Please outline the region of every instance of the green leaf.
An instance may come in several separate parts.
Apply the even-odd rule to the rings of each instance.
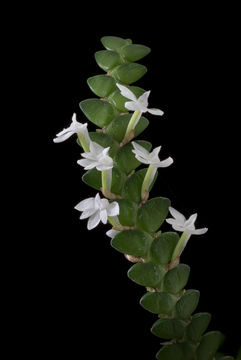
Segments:
[[[197,360],[213,360],[213,357],[223,341],[224,337],[222,333],[218,331],[212,331],[207,333],[202,337],[202,338],[199,346],[196,352],[197,356]]]
[[[165,273],[165,269],[155,264],[149,263],[137,263],[130,268],[128,272],[128,277],[133,281],[140,285],[154,288],[159,286],[163,278]]]
[[[154,240],[151,247],[151,251],[150,253],[152,261],[158,264],[167,264],[171,261],[172,255],[177,244],[179,240],[179,237],[177,233],[173,232],[165,232],[167,233],[163,233]],[[129,180],[127,179],[126,183]]]
[[[87,99],[83,101],[80,102],[80,108],[88,119],[90,121],[96,125],[100,127],[103,127],[109,124],[117,115],[117,111],[114,107],[114,106],[107,102],[99,99],[93,99]]]
[[[187,284],[190,272],[190,268],[188,265],[184,264],[180,264],[174,268],[167,273],[165,277],[164,282],[165,291],[170,293],[172,294],[176,294],[180,292],[185,286]]]
[[[176,319],[158,319],[154,324],[151,329],[151,332],[155,335],[161,338],[165,339],[182,338],[184,334],[186,324],[182,320]]]
[[[102,186],[101,171],[99,171],[95,168],[92,169],[87,171],[86,171],[82,177],[83,182],[89,186],[97,190],[100,190],[101,186]]]
[[[147,171],[147,168],[145,168],[137,171],[128,178],[127,179],[124,185],[122,195],[123,197],[131,200],[139,204],[141,201],[141,191],[142,185],[145,175]],[[150,189],[151,190],[157,178],[158,174],[158,172],[156,172],[155,176],[151,184]]]
[[[124,46],[131,44],[131,40],[129,39],[124,39],[119,37],[111,36],[105,36],[101,38],[101,41],[104,47],[108,50],[115,50],[117,51]]]
[[[105,129],[106,133],[110,135],[116,140],[120,143],[122,141],[125,135],[128,124],[132,116],[132,114],[124,114],[126,115],[121,115],[112,120]],[[142,116],[139,121],[135,128],[134,133],[135,137],[136,137],[145,130],[149,123],[149,122],[146,118]]]
[[[141,164],[135,157],[134,153],[132,152],[133,148],[132,144],[131,143],[127,143],[127,144],[123,146],[118,150],[114,159],[114,160],[116,164],[121,170],[127,174],[128,174],[135,169]],[[150,142],[140,140],[135,141],[142,146],[149,151],[150,151],[152,146]]]
[[[123,113],[123,112],[127,112],[130,110],[126,109],[125,104],[127,101],[131,101],[129,99],[121,95],[121,93],[119,89],[116,89],[109,97],[108,99],[110,103],[114,105],[117,109],[119,111]],[[128,86],[128,88],[138,97],[140,96],[146,91],[138,87],[132,86]]]
[[[115,80],[124,84],[128,85],[135,82],[141,78],[147,71],[147,68],[143,65],[135,63],[125,63],[127,64],[120,65],[114,68],[110,73],[115,79]]]
[[[106,134],[98,132],[89,132],[90,139],[105,148],[110,147],[109,151],[108,153],[110,157],[114,157],[114,156],[119,148],[120,148],[118,142],[117,142],[110,136]]]
[[[148,234],[139,230],[127,230],[119,233],[112,239],[111,244],[114,248],[122,253],[127,254],[138,257],[146,257],[148,253],[152,239],[152,237]]]
[[[173,296],[167,293],[157,292],[148,292],[141,298],[140,302],[141,306],[147,310],[155,314],[162,314],[171,315],[176,303],[177,299]]]
[[[91,90],[98,96],[102,98],[108,97],[116,88],[115,81],[111,76],[103,75],[97,75],[87,79],[87,82]]]
[[[215,355],[215,360],[235,360],[234,357],[230,356],[227,356],[223,354],[218,354],[220,355],[216,354]]]
[[[108,50],[102,50],[95,53],[95,59],[100,68],[107,72],[112,69],[121,64],[122,62],[120,55],[117,52]]]
[[[161,197],[157,197],[147,201],[143,206],[139,208],[137,216],[137,227],[145,231],[152,233],[156,232],[160,227],[163,223],[165,219],[168,214],[170,204],[171,204],[169,199]]]
[[[198,313],[193,316],[190,324],[188,325],[186,333],[188,339],[193,342],[196,343],[200,341],[202,335],[207,329],[209,325],[211,319],[211,315],[208,313]]]
[[[137,204],[129,200],[122,199],[118,199],[114,201],[116,201],[118,202],[120,210],[120,215],[119,213],[118,218],[122,226],[134,226],[136,221],[137,208]]]
[[[163,346],[161,349],[157,354],[156,357],[159,360],[193,360],[195,359],[194,350],[191,344],[187,343],[188,342],[185,342],[181,343],[176,343],[168,345]]]
[[[121,55],[122,55],[129,61],[130,61],[134,62],[139,60],[149,54],[151,50],[149,47],[143,45],[135,44],[131,44],[126,46],[122,49],[121,50]]]
[[[197,306],[199,301],[200,293],[198,290],[187,290],[178,302],[177,301],[176,308],[176,313],[178,318],[183,319],[189,319],[191,315],[195,310]]]
[[[99,171],[95,168],[92,169],[87,171],[82,177],[83,182],[90,186],[91,187],[97,190],[100,190],[102,186],[101,171]],[[124,183],[126,179],[126,175],[117,168],[113,168],[112,171],[112,181],[111,192],[118,195],[121,195],[122,188]]]

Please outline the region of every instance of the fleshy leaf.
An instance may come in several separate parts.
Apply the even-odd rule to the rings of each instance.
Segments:
[[[184,343],[176,343],[168,345],[163,346],[159,352],[157,353],[156,358],[159,360],[194,360],[194,349],[191,344],[187,342],[182,342]]]
[[[172,269],[167,273],[165,277],[164,282],[165,291],[166,291],[172,294],[176,294],[180,292],[185,286],[187,284],[190,272],[190,268],[188,265],[184,264],[179,264],[179,265]]]
[[[139,230],[126,230],[119,233],[112,239],[111,244],[115,249],[125,254],[127,254],[138,257],[146,257],[148,253],[152,239],[152,237],[148,234]]]
[[[188,339],[193,342],[196,343],[200,341],[202,335],[207,329],[209,325],[211,319],[211,315],[208,313],[198,313],[193,316],[192,317],[191,323],[187,326],[187,329],[186,334]]]
[[[189,319],[191,315],[195,310],[197,306],[199,301],[200,293],[198,290],[187,290],[181,298],[177,303],[176,306],[176,310],[177,318],[184,319]]]
[[[151,332],[155,335],[163,339],[165,339],[182,338],[184,334],[185,328],[186,323],[184,321],[177,319],[158,319],[153,325],[151,329]]]
[[[88,78],[87,82],[91,90],[98,96],[102,98],[108,97],[116,88],[115,81],[111,76],[103,75],[98,75]]]
[[[93,99],[87,99],[83,101],[80,102],[80,108],[88,119],[90,121],[101,128],[109,124],[118,114],[118,113],[114,106],[107,102],[99,99],[91,98]]]
[[[147,171],[147,168],[145,168],[137,171],[128,178],[127,179],[124,185],[122,195],[123,197],[131,200],[134,201],[139,204],[141,201],[141,191],[142,185],[145,175]],[[158,175],[158,172],[156,172],[155,176],[149,188],[149,190],[151,190],[155,182]]]
[[[202,338],[199,346],[196,352],[197,356],[197,360],[213,360],[213,357],[223,341],[224,337],[222,333],[218,331],[212,331],[207,333],[202,337]]]
[[[118,216],[118,218],[122,226],[134,226],[136,221],[137,208],[137,204],[129,200],[122,199],[118,199],[114,201],[116,201],[118,202],[120,209],[120,213]]]
[[[123,139],[125,135],[128,124],[132,116],[132,114],[124,114],[126,115],[121,115],[112,120],[105,129],[106,133],[113,137],[113,138],[119,142],[121,142]],[[149,122],[146,118],[142,116],[139,121],[134,130],[134,133],[135,137],[137,136],[145,130],[149,123]]]
[[[169,210],[168,211],[170,204],[171,204],[169,199],[161,197],[157,197],[147,201],[143,206],[139,208],[137,216],[137,227],[145,231],[152,233],[156,232],[160,227],[163,223],[165,219],[168,214]]]
[[[162,314],[171,315],[176,303],[177,299],[173,296],[167,293],[157,292],[148,292],[141,298],[140,302],[141,306],[147,310],[155,314]]]
[[[131,44],[126,46],[122,49],[121,50],[121,55],[122,55],[129,61],[130,61],[134,62],[139,60],[149,54],[151,50],[149,47],[143,45],[135,44]]]
[[[115,79],[117,81],[127,85],[131,84],[137,81],[147,72],[147,68],[143,65],[135,63],[127,63],[118,66],[114,68],[114,70],[110,72],[111,76],[113,76]]]
[[[102,186],[101,171],[99,171],[95,168],[85,172],[85,173],[82,177],[83,182],[95,189],[100,190]],[[112,181],[111,192],[118,195],[121,195],[122,188],[126,178],[126,175],[117,168],[113,168],[112,171]]]
[[[163,233],[154,240],[151,247],[151,257],[152,261],[158,264],[167,264],[171,261],[172,255],[177,244],[179,240],[179,237],[177,233],[173,232],[166,232],[164,233]],[[126,182],[128,182],[128,178]]]
[[[127,174],[128,174],[133,170],[137,168],[141,163],[136,159],[134,153],[132,152],[133,148],[132,144],[131,143],[127,143],[127,144],[123,146],[118,150],[114,159],[115,162],[118,167]],[[139,140],[135,141],[142,146],[149,151],[151,151],[150,150],[152,146],[150,142]]]
[[[149,263],[137,263],[130,268],[128,272],[128,277],[133,281],[140,285],[145,286],[152,287],[154,288],[159,286],[163,278],[165,273],[165,269],[155,264]]]
[[[115,51],[105,50],[101,50],[95,53],[95,59],[100,68],[107,72],[117,66],[121,64],[122,62],[120,55]]]
[[[117,51],[124,46],[131,44],[132,41],[129,39],[124,39],[119,37],[113,36],[105,36],[101,38],[101,41],[104,47],[108,50],[115,50]]]

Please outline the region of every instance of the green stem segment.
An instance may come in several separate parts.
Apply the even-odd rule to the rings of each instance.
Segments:
[[[141,114],[140,110],[136,110],[133,114],[131,118],[127,127],[126,133],[124,138],[127,138],[131,132],[133,129],[134,131],[136,121],[140,115]]]
[[[90,150],[85,138],[82,134],[83,133],[78,133],[77,135],[80,143],[85,152],[90,152]]]
[[[108,220],[109,222],[113,227],[117,228],[120,226],[120,222],[119,224],[115,219],[115,217],[108,217]]]
[[[153,165],[149,165],[149,166],[146,173],[145,177],[143,181],[141,192],[141,196],[143,200],[145,198],[146,194],[149,190],[150,185],[152,177],[153,177],[153,173],[156,169]]]
[[[101,173],[102,185],[102,189],[105,191],[110,191],[109,187],[108,186],[107,174],[107,170],[103,170]]]
[[[183,233],[178,242],[173,253],[171,261],[172,260],[173,260],[177,258],[179,256],[183,249],[186,245],[186,244],[190,237],[190,233],[186,232],[183,232]]]

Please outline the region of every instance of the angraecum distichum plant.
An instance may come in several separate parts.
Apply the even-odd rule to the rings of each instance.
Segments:
[[[145,287],[146,291],[140,300],[140,305],[156,317],[150,331],[161,341],[160,349],[155,359],[164,360],[231,360],[235,358],[218,352],[225,337],[218,331],[207,331],[212,316],[206,312],[195,313],[200,297],[199,291],[187,287],[191,267],[181,262],[181,256],[191,236],[202,236],[208,231],[205,227],[197,229],[194,225],[198,214],[193,214],[188,218],[173,206],[167,197],[151,197],[150,192],[158,178],[158,172],[165,171],[166,167],[172,166],[173,158],[162,159],[161,145],[153,149],[151,142],[139,138],[149,124],[149,120],[154,116],[162,116],[164,111],[148,106],[148,99],[150,92],[134,85],[147,71],[146,67],[136,62],[150,53],[150,47],[132,43],[132,40],[113,36],[106,36],[100,39],[105,49],[95,52],[95,59],[98,65],[104,72],[86,79],[89,86],[95,97],[80,101],[80,108],[87,119],[97,126],[96,131],[88,133],[88,123],[79,123],[74,113],[70,126],[57,134],[54,143],[63,142],[73,135],[77,136],[77,142],[81,149],[81,159],[77,162],[85,171],[82,178],[84,183],[93,189],[93,197],[81,200],[75,207],[81,214],[79,219],[87,219],[87,228],[91,230],[101,223],[108,226],[107,236],[111,237],[111,246],[124,255],[131,265],[127,275],[136,284]],[[170,224],[170,231],[162,232],[163,222]],[[236,358],[241,359],[241,350]],[[150,351],[150,358],[155,356]]]

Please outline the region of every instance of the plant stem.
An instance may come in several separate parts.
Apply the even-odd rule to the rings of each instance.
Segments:
[[[179,256],[180,256],[180,255],[188,240],[190,236],[191,235],[187,232],[183,232],[183,233],[178,242],[173,253],[173,255],[171,261],[175,259]]]
[[[90,152],[90,150],[86,141],[84,137],[81,133],[79,133],[77,134],[80,144],[81,142],[81,145],[83,148],[85,152]]]
[[[145,197],[146,193],[147,192],[149,191],[150,181],[152,177],[153,172],[155,169],[155,167],[151,165],[149,165],[149,166],[144,179],[143,182],[141,192],[142,201]]]
[[[127,127],[126,133],[124,138],[128,137],[131,132],[135,127],[136,124],[135,123],[140,115],[141,114],[140,110],[136,110],[133,114],[131,118]]]

